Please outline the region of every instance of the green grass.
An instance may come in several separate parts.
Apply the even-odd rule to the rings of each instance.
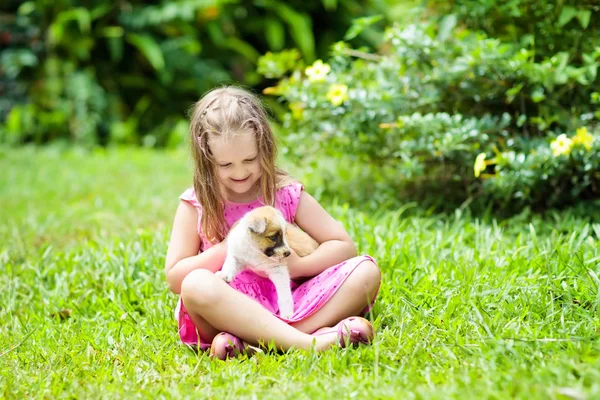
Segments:
[[[353,350],[336,349],[323,353],[260,354],[248,360],[214,361],[179,344],[172,315],[176,297],[168,292],[163,275],[163,262],[177,197],[190,183],[189,159],[184,152],[161,153],[134,149],[91,152],[25,149],[0,151],[0,398],[106,397],[283,398],[598,398],[600,394],[600,322],[598,316],[600,301],[600,226],[566,212],[552,214],[544,218],[521,216],[501,221],[476,219],[465,212],[444,216],[429,215],[412,207],[366,214],[331,199],[322,199],[330,212],[344,222],[362,252],[375,256],[383,272],[383,285],[373,316],[378,333],[374,345]],[[70,318],[62,319],[52,314],[70,308]]]

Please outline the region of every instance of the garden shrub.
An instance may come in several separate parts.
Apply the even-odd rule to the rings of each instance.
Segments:
[[[183,143],[186,137],[186,112],[204,92],[218,85],[236,82],[249,87],[263,88],[265,84],[256,70],[256,60],[267,50],[277,51],[292,46],[299,48],[301,58],[309,62],[326,53],[329,45],[342,36],[354,18],[368,12],[387,8],[378,1],[355,2],[339,2],[327,0],[296,1],[268,0],[255,1],[209,0],[191,0],[146,2],[137,0],[123,2],[68,0],[47,1],[43,0],[18,1],[8,0],[0,22],[0,143],[18,144],[29,143],[43,144],[57,140],[84,145],[130,144],[160,147]]]
[[[449,187],[459,191],[458,202],[471,198],[488,199],[503,207],[529,205],[544,207],[570,204],[581,198],[597,196],[600,184],[598,151],[600,147],[597,128],[599,89],[597,74],[600,56],[600,46],[574,62],[566,51],[538,60],[535,51],[458,25],[451,19],[438,24],[422,24],[388,28],[381,51],[375,54],[362,49],[354,49],[346,42],[338,42],[333,46],[330,60],[326,63],[320,60],[307,66],[299,62],[290,68],[291,52],[265,55],[259,64],[263,74],[282,78],[275,85],[265,90],[266,94],[277,95],[290,109],[282,118],[291,154],[308,163],[325,153],[338,157],[350,157],[370,168],[388,171],[382,178],[390,185],[414,189],[416,196],[426,195],[447,204],[446,198],[437,196]]]

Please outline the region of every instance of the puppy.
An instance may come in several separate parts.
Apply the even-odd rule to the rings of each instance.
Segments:
[[[281,317],[288,319],[293,315],[293,301],[291,291],[289,273],[284,259],[291,254],[290,248],[302,257],[311,253],[318,247],[318,243],[307,234],[294,225],[288,223],[279,210],[269,206],[263,206],[249,212],[232,227],[227,237],[227,254],[222,270],[215,274],[227,282],[231,282],[238,273],[247,267],[254,271],[265,274],[274,284],[278,297],[278,303]]]

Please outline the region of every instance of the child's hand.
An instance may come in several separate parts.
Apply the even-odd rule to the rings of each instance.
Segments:
[[[303,264],[303,257],[301,257],[291,248],[291,254],[286,259],[285,258],[289,273],[291,279],[296,279],[294,278],[302,277],[303,269],[304,271]]]

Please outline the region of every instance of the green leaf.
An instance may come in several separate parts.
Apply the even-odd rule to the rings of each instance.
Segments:
[[[225,41],[226,40],[224,35],[218,23],[214,21],[213,21],[206,24],[206,28],[209,35],[211,41],[217,46],[221,47]]]
[[[228,48],[237,52],[253,62],[256,63],[260,55],[260,54],[253,46],[246,42],[240,39],[235,37],[227,38],[223,43],[224,47]]]
[[[331,11],[336,10],[337,6],[337,0],[322,0],[323,5],[326,10]]]
[[[259,58],[257,72],[270,79],[279,78],[289,71],[293,69],[296,65],[297,60],[300,58],[300,54],[297,49],[293,49],[275,53],[270,52]]]
[[[138,49],[150,63],[154,69],[158,71],[163,69],[165,65],[163,54],[161,48],[151,36],[147,34],[140,34],[130,33],[125,36],[127,41]]]
[[[86,33],[90,31],[91,27],[91,17],[90,13],[87,9],[83,8],[76,8],[67,13],[68,15],[71,11],[73,16],[69,15],[65,19],[73,19],[77,21],[79,28],[82,33]]]
[[[585,29],[588,27],[590,21],[591,15],[591,10],[580,10],[577,14],[577,18],[579,21],[582,28]]]
[[[457,18],[455,14],[450,14],[445,16],[440,20],[439,29],[437,37],[439,41],[444,41],[448,38],[455,27],[457,23]]]
[[[524,86],[524,83],[519,83],[506,91],[507,101],[509,103],[511,103],[514,99],[521,91]]]
[[[568,6],[564,6],[566,7],[563,7],[558,21],[558,26],[561,27],[567,24],[578,14],[578,10],[576,8]]]
[[[91,26],[91,19],[89,11],[83,7],[79,7],[60,12],[56,17],[48,29],[49,29],[49,42],[54,44],[59,43],[62,41],[65,28],[69,22],[76,21],[81,33],[86,33],[90,32]]]
[[[278,14],[280,18],[284,20],[288,26],[292,37],[303,54],[307,62],[312,62],[315,58],[315,42],[312,27],[312,22],[309,16],[303,13],[299,13],[292,8],[282,3],[276,3],[266,2],[267,5],[272,5],[274,11]]]
[[[6,119],[6,127],[9,132],[19,132],[22,130],[21,123],[23,112],[24,107],[20,105],[16,105],[12,107]]]
[[[17,12],[20,15],[27,15],[35,11],[36,7],[35,2],[31,1],[29,1],[20,5]]]
[[[105,37],[114,38],[119,38],[123,36],[124,34],[124,30],[122,27],[118,26],[105,26],[107,27],[103,27],[100,31],[100,34]]]
[[[269,46],[272,51],[278,51],[282,50],[285,44],[285,30],[283,24],[278,20],[274,18],[267,18],[265,25],[265,37]]]
[[[31,67],[35,67],[39,62],[38,58],[34,52],[28,49],[22,48],[23,49],[15,48],[10,48],[0,53],[0,68],[9,79],[15,79],[21,72],[24,68]]]
[[[105,16],[112,10],[113,6],[111,3],[107,3],[109,4],[104,4],[97,7],[91,10],[90,15],[90,16],[92,20],[96,20],[101,18]]]
[[[122,59],[123,53],[123,37],[107,37],[107,43],[111,57],[111,60],[118,62]]]
[[[354,19],[351,26],[347,31],[344,37],[344,40],[349,40],[353,39],[359,35],[363,30],[372,25],[383,19],[383,15],[376,15],[372,16]]]
[[[534,103],[538,103],[542,101],[546,98],[543,88],[539,87],[535,88],[531,95],[531,97]]]

